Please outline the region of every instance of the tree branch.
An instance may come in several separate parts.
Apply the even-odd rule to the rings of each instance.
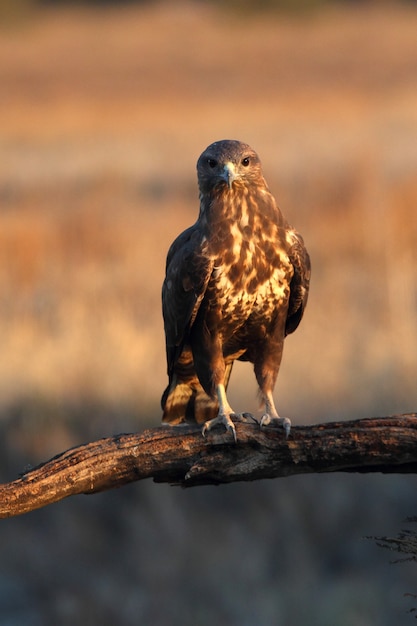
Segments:
[[[221,429],[210,432],[206,438],[202,437],[200,428],[192,426],[154,428],[139,434],[125,434],[103,439],[68,450],[24,474],[17,480],[0,486],[0,517],[4,518],[19,515],[58,501],[69,496],[83,493],[89,494],[110,489],[137,480],[153,478],[155,482],[167,482],[187,486],[258,480],[304,473],[341,471],[352,472],[417,473],[417,413],[381,418],[375,418],[293,427],[288,440],[284,438],[282,430],[272,429],[262,430],[255,424],[236,424],[238,443],[234,444],[232,436]]]

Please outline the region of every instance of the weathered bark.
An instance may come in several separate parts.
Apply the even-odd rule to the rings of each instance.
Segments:
[[[376,418],[293,427],[287,441],[280,429],[261,430],[256,424],[236,424],[238,443],[234,444],[231,434],[219,429],[203,438],[199,427],[158,427],[139,434],[124,434],[72,448],[24,474],[17,480],[0,486],[0,517],[9,517],[25,513],[60,500],[71,495],[104,491],[137,480],[152,478],[157,482],[166,482],[187,486],[246,481],[287,476],[302,473],[343,471],[356,472],[417,473],[417,413],[383,418]]]

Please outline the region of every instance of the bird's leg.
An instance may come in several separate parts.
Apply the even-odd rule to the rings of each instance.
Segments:
[[[261,419],[260,423],[260,427],[263,428],[269,426],[275,427],[276,426],[284,428],[286,438],[288,438],[290,432],[291,426],[291,421],[287,418],[281,418],[278,414],[273,400],[272,391],[269,390],[262,394],[265,404],[265,412]]]
[[[230,415],[236,416],[229,404],[227,398],[224,384],[220,383],[216,386],[216,391],[219,404],[219,411],[217,417],[204,423],[202,430],[203,437],[204,435],[215,426],[220,424],[225,426],[233,435],[236,444],[237,442],[236,430]]]
[[[269,426],[283,428],[287,438],[290,432],[291,424],[289,418],[281,418],[277,412],[272,394],[279,370],[283,351],[284,331],[282,327],[277,326],[275,330],[275,338],[270,340],[262,345],[259,353],[259,357],[254,363],[254,367],[255,373],[262,399],[265,404],[265,412],[260,421],[260,427],[263,428]]]

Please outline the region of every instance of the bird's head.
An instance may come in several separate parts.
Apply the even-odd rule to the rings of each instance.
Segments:
[[[247,144],[234,140],[222,140],[213,143],[202,153],[197,162],[197,170],[199,187],[202,194],[208,194],[217,188],[225,191],[241,187],[247,187],[253,184],[266,186],[262,172],[261,162],[256,152]]]

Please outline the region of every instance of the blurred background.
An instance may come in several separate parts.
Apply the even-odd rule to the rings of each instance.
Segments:
[[[195,163],[202,150],[215,139],[232,138],[250,143],[260,154],[268,183],[289,221],[303,234],[313,263],[311,295],[303,323],[287,343],[275,395],[279,412],[298,424],[416,411],[417,331],[417,3],[301,0],[148,2],[38,2],[34,0],[0,0],[0,477],[3,482],[73,445],[122,432],[137,431],[160,424],[159,398],[166,383],[160,292],[167,248],[176,235],[197,218],[198,204]],[[408,610],[417,602],[403,594],[417,592],[416,564],[390,565],[390,555],[363,536],[396,534],[406,516],[417,514],[416,479],[412,476],[352,476],[337,473],[187,490],[145,482],[90,497],[79,496],[19,518],[0,521],[0,625],[99,624],[313,626],[388,626],[415,622]],[[257,410],[256,388],[250,364],[238,364],[231,379],[231,399],[234,410]]]

